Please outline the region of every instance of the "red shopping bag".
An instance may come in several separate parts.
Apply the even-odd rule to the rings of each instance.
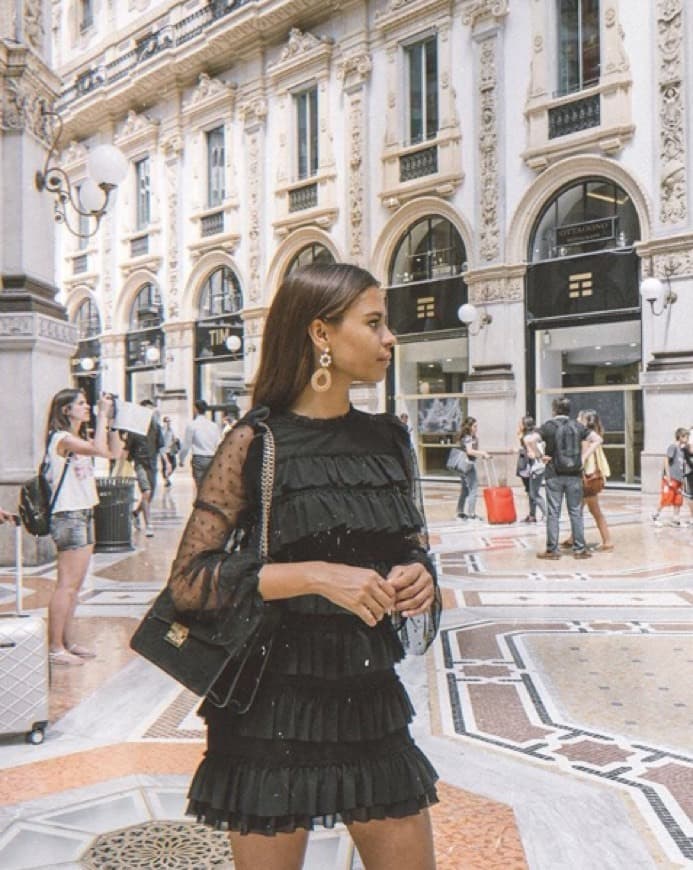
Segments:
[[[661,481],[660,494],[660,500],[659,505],[660,509],[669,506],[681,507],[683,501],[683,496],[681,490],[681,482],[672,479],[669,481],[663,477]]]

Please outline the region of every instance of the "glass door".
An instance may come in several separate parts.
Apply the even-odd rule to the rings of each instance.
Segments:
[[[604,429],[604,449],[612,471],[610,482],[639,485],[641,480],[640,457],[643,447],[643,404],[639,376],[641,365],[641,329],[639,320],[535,330],[534,335],[534,357],[536,377],[537,419],[542,422],[551,417],[551,403],[556,396],[565,395],[571,399],[573,417],[582,409],[593,409],[600,415]]]

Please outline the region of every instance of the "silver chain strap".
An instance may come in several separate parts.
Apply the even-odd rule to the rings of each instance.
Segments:
[[[261,422],[257,424],[264,430],[263,439],[263,455],[261,475],[261,507],[259,545],[259,554],[261,561],[268,557],[269,545],[270,516],[275,474],[275,462],[276,454],[273,434],[269,426]]]

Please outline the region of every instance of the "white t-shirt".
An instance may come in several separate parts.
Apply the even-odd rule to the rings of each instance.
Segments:
[[[94,475],[94,465],[92,456],[73,454],[70,459],[69,466],[53,509],[53,513],[87,509],[93,508],[99,501]],[[51,438],[48,448],[48,457],[50,465],[49,481],[54,492],[58,485],[67,459],[57,452],[58,444],[69,434],[66,430],[54,434]]]

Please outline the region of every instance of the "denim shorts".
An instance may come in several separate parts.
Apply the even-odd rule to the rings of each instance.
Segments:
[[[50,534],[59,552],[81,548],[94,543],[93,522],[93,509],[82,509],[71,511],[62,511],[51,516],[50,523]]]

